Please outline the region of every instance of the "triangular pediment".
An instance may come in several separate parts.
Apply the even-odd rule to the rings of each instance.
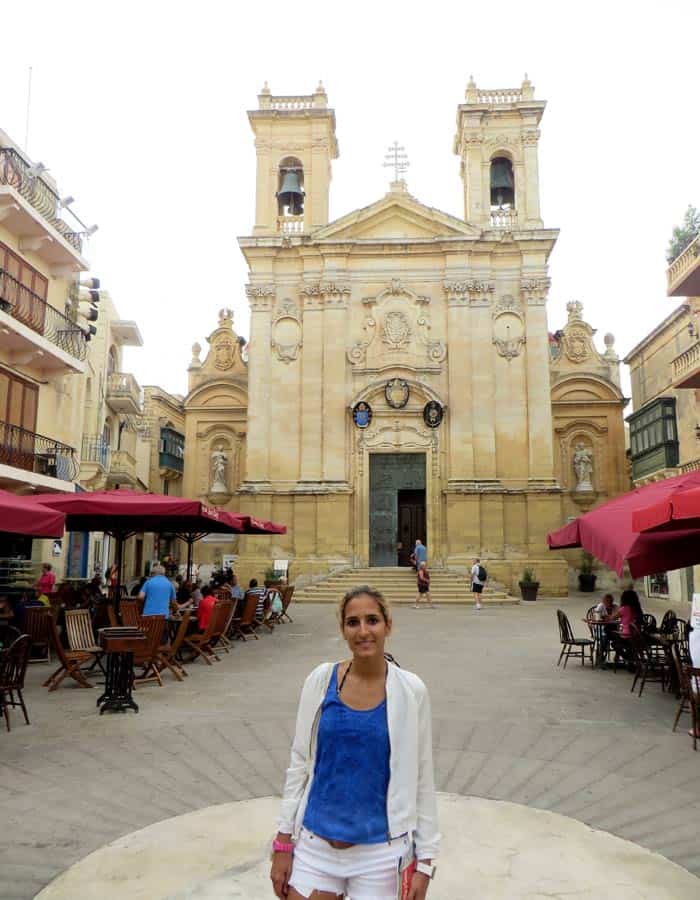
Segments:
[[[459,219],[439,210],[422,204],[406,192],[391,192],[379,201],[342,217],[312,233],[312,240],[356,240],[360,241],[403,240],[430,240],[459,237],[477,238],[481,235],[479,230]]]

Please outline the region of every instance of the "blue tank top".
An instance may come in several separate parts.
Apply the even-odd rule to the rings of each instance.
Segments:
[[[322,706],[317,735],[317,747],[314,776],[303,821],[304,828],[324,838],[356,844],[374,844],[389,840],[387,802],[390,768],[390,745],[385,698],[376,708],[368,710],[354,710],[345,705],[338,694],[336,663]]]

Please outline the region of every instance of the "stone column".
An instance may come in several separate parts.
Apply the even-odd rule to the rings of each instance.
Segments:
[[[324,432],[322,406],[323,384],[323,298],[318,285],[309,284],[301,288],[304,313],[303,349],[301,359],[301,413],[300,417],[301,439],[300,480],[319,482],[322,476],[322,451]]]
[[[540,217],[539,181],[538,166],[538,146],[539,132],[536,127],[523,132],[522,136],[524,156],[524,169],[526,177],[526,220],[523,224],[533,226],[542,227],[543,223]]]
[[[249,359],[248,364],[248,400],[246,456],[246,477],[249,482],[270,481],[269,465],[270,427],[272,418],[269,411],[270,371],[270,316],[275,293],[274,285],[247,285],[246,290],[251,310]]]
[[[449,463],[447,476],[450,481],[464,481],[474,479],[474,453],[472,441],[472,419],[471,404],[472,382],[472,349],[471,345],[468,282],[446,281],[443,286],[447,297],[448,308],[447,323],[448,356],[447,360],[448,376]]]
[[[346,377],[347,363],[345,349],[347,342],[347,310],[350,294],[350,284],[343,282],[328,282],[322,284],[325,297],[324,321],[323,376],[323,407],[322,412],[324,429],[322,478],[326,481],[343,482],[348,479],[346,456],[347,415]]]
[[[529,480],[553,482],[554,476],[552,437],[551,392],[549,373],[549,356],[548,329],[546,315],[546,297],[550,282],[546,276],[524,278],[521,283],[522,294],[526,304],[526,366],[529,426],[528,430]]]
[[[495,425],[496,410],[492,401],[494,393],[492,303],[494,284],[486,281],[473,281],[469,283],[470,327],[472,342],[471,381],[471,405],[472,433],[475,479],[480,480],[495,480],[497,475],[496,466],[496,448]]]

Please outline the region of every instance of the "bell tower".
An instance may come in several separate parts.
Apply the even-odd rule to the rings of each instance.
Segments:
[[[338,145],[335,132],[335,112],[328,107],[327,95],[320,81],[312,95],[273,95],[266,83],[258,96],[259,109],[247,112],[254,133],[257,159],[255,235],[296,234],[307,233],[328,223],[329,191],[331,176],[331,160],[338,157]]]
[[[533,86],[526,75],[520,87],[511,89],[479,89],[471,76],[465,94],[465,102],[458,107],[454,152],[461,157],[460,170],[464,185],[465,221],[486,228],[534,229],[544,227],[540,215],[538,157],[539,126],[546,104],[535,100]]]

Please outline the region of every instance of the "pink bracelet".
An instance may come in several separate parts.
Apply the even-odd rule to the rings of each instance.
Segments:
[[[272,844],[272,848],[273,852],[292,853],[294,849],[294,843],[284,843],[280,841],[275,838]]]

